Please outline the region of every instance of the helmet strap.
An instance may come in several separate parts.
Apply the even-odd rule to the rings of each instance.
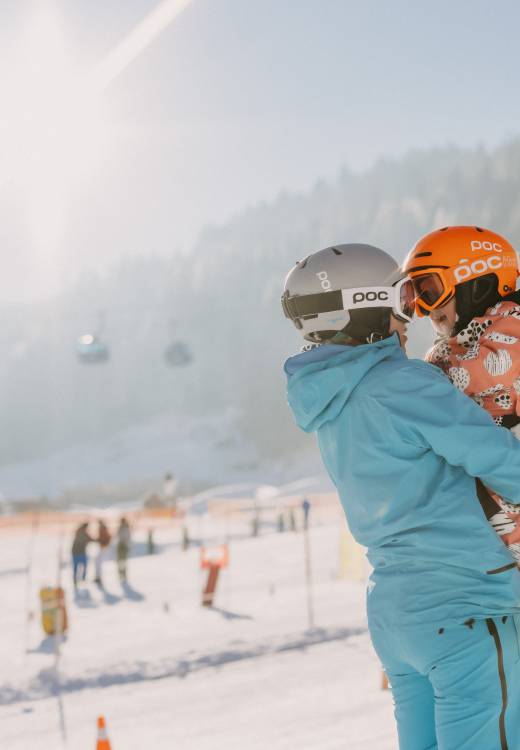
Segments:
[[[373,343],[388,338],[390,334],[390,322],[391,308],[366,308],[358,310],[351,310],[350,315],[351,319],[341,332],[360,343]]]
[[[488,308],[497,303],[501,298],[498,289],[498,277],[494,274],[488,274],[467,281],[457,285],[455,290],[456,310],[458,318],[454,328],[454,334],[456,335],[466,327],[473,318],[483,316]]]

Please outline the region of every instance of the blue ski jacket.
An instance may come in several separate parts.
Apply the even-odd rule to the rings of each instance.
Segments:
[[[368,588],[367,603],[370,624],[382,627],[411,627],[433,621],[465,622],[469,619],[520,613],[520,573],[507,550],[485,518],[476,494],[475,477],[515,504],[520,504],[520,443],[507,429],[496,426],[489,415],[465,395],[456,389],[439,369],[421,360],[408,360],[395,334],[381,342],[354,347],[326,344],[288,359],[284,365],[288,380],[288,399],[298,425],[307,432],[316,432],[323,461],[338,491],[351,532],[359,543],[365,547],[373,569]]]

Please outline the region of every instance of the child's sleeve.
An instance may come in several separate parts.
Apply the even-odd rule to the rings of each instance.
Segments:
[[[450,356],[450,365],[447,370],[447,374],[458,389],[473,397],[487,395],[486,392],[514,387],[515,383],[520,386],[520,311],[517,317],[513,315],[491,316],[474,322],[474,332],[479,337],[464,353]]]

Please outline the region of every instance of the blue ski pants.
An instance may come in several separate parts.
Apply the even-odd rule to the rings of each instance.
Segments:
[[[392,688],[400,750],[520,750],[520,617],[510,615],[482,620],[469,620],[464,624],[451,624],[398,629],[371,627],[370,632],[375,649],[383,664]]]
[[[86,579],[87,565],[87,558],[86,554],[80,555],[72,555],[73,565],[73,580],[75,587],[79,579],[84,580]]]

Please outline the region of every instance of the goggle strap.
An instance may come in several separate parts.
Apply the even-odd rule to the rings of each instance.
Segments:
[[[282,298],[282,304],[285,316],[292,319],[342,310],[350,310],[379,307],[389,308],[408,318],[401,310],[399,292],[404,279],[398,285],[390,287],[362,287],[351,289],[336,290],[306,295],[298,295],[290,297],[286,291]]]
[[[307,295],[298,295],[291,297],[286,292],[282,298],[282,304],[286,316],[293,319],[322,313],[338,311],[343,309],[343,302],[341,290],[334,290],[334,291],[318,293]]]

